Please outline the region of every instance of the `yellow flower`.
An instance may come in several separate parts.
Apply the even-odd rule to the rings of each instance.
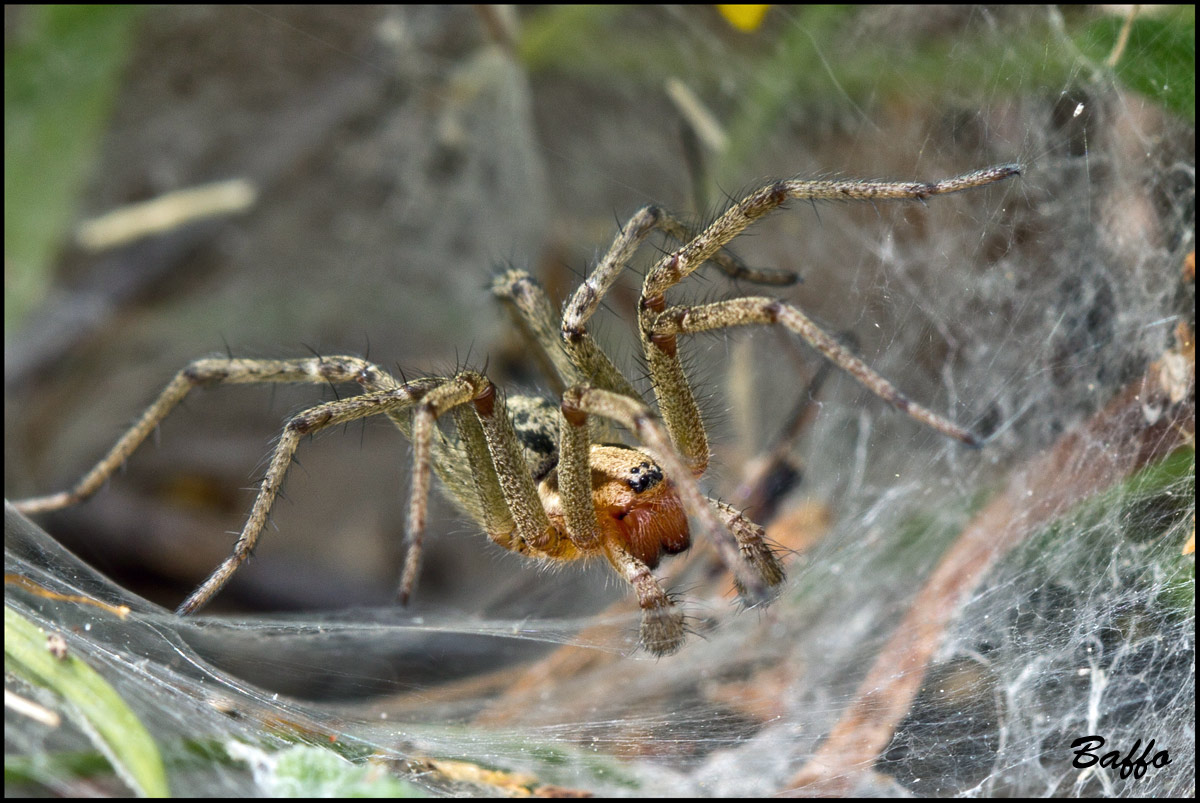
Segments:
[[[756,30],[760,25],[770,5],[740,5],[716,5],[718,12],[734,27],[744,32],[750,32]]]

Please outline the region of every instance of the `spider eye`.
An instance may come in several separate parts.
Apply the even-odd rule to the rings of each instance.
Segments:
[[[656,465],[648,461],[643,461],[630,469],[630,476],[626,481],[629,487],[636,493],[641,493],[653,487],[663,480],[662,470]]]

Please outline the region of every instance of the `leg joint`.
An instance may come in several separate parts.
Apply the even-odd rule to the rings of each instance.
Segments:
[[[477,413],[482,417],[491,419],[495,413],[496,391],[495,385],[491,381],[484,378],[482,387],[474,397],[473,402]]]
[[[664,210],[660,207],[651,205],[645,207],[635,216],[635,220],[639,225],[635,236],[643,237],[658,226],[664,215]]]
[[[191,384],[196,385],[218,382],[222,381],[230,375],[230,371],[227,367],[219,368],[214,367],[215,361],[211,359],[199,359],[188,364],[181,373]]]
[[[285,429],[303,436],[319,429],[332,418],[332,413],[325,409],[316,408],[299,414],[288,421]]]
[[[573,388],[564,393],[563,400],[560,406],[564,418],[568,424],[574,427],[581,427],[586,425],[588,415],[580,408],[581,397],[581,393]]]
[[[668,357],[673,358],[677,355],[677,339],[675,335],[656,332],[650,335],[649,340],[656,348]]]

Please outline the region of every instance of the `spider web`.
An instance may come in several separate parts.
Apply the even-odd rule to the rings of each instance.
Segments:
[[[704,220],[759,181],[790,175],[934,180],[994,164],[1021,162],[1021,178],[920,204],[797,204],[759,223],[732,248],[748,265],[802,273],[798,287],[762,288],[703,272],[673,294],[672,301],[777,294],[835,333],[912,398],[989,437],[983,450],[967,450],[915,424],[836,372],[811,396],[816,414],[783,451],[801,480],[779,498],[767,532],[787,553],[788,585],[769,610],[738,611],[727,579],[702,544],[661,568],[668,587],[680,594],[694,634],[680,654],[655,661],[636,650],[636,610],[602,566],[538,569],[489,545],[447,504],[435,503],[414,609],[393,607],[410,451],[385,423],[306,443],[261,549],[205,617],[182,621],[168,611],[225,553],[250,499],[237,493],[283,417],[332,393],[227,389],[196,395],[93,501],[36,526],[5,509],[9,612],[65,639],[69,655],[99,673],[147,731],[174,795],[569,791],[622,795],[1188,795],[1194,788],[1194,557],[1183,553],[1194,523],[1194,182],[1194,18],[1190,9],[1119,18],[1094,9],[771,9],[761,30],[740,34],[709,9],[525,10],[508,51],[468,9],[405,9],[351,13],[159,10],[142,20],[83,209],[88,216],[143,196],[231,175],[249,175],[263,191],[254,213],[206,233],[98,320],[60,317],[88,297],[79,254],[65,257],[61,289],[6,342],[6,485],[10,498],[63,488],[87,468],[176,369],[227,341],[236,354],[361,353],[413,373],[481,367],[506,387],[549,392],[482,290],[496,260],[528,265],[560,299],[607,246],[618,223],[651,201]],[[758,329],[693,339],[682,346],[711,427],[715,461],[705,489],[735,503],[816,371],[817,356],[778,333]],[[6,634],[6,689],[63,715],[57,728],[10,710],[5,716],[9,788],[121,794],[150,782],[86,707]],[[594,328],[629,376],[641,376],[630,322],[639,278],[631,273],[611,295]],[[1078,767],[1072,742],[1092,735],[1130,765]],[[672,77],[716,120],[716,136],[690,111]],[[121,253],[121,277],[155,262],[141,251]],[[76,597],[129,606],[123,619]]]

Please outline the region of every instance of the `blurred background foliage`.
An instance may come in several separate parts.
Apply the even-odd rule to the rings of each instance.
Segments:
[[[964,101],[1005,91],[990,81],[999,71],[1009,77],[1013,92],[1022,91],[1034,77],[1045,85],[1064,84],[1076,73],[1080,56],[1099,66],[1113,53],[1127,22],[1118,15],[1095,16],[1065,8],[1063,18],[1078,52],[1064,51],[1049,21],[1024,30],[1021,39],[997,42],[992,36],[975,41],[930,36],[919,41],[878,36],[853,48],[854,58],[840,60],[835,75],[814,43],[851,42],[861,34],[855,6],[812,6],[796,11],[804,24],[784,26],[768,47],[746,46],[739,70],[749,70],[757,79],[731,84],[718,54],[703,52],[703,37],[661,36],[659,29],[631,27],[624,6],[572,5],[537,9],[524,16],[516,52],[530,73],[552,72],[582,81],[612,81],[617,76],[629,85],[657,89],[663,75],[685,73],[693,89],[710,99],[724,96],[729,146],[711,171],[714,188],[737,180],[761,138],[797,100],[821,108],[834,96],[861,103],[882,97],[917,102],[952,96]],[[51,284],[54,266],[76,220],[79,196],[88,183],[144,8],[139,6],[6,6],[5,91],[5,337],[42,301]],[[1118,80],[1188,120],[1195,117],[1195,6],[1183,5],[1136,16],[1114,72]],[[944,70],[952,49],[955,70]]]

